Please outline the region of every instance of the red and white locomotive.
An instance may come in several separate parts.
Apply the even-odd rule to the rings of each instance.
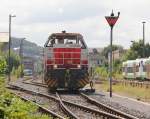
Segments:
[[[78,33],[67,33],[64,31],[61,33],[54,33],[50,35],[44,47],[44,73],[44,79],[46,83],[51,91],[55,91],[56,89],[60,89],[77,90],[84,87],[85,85],[89,83],[88,74],[88,51],[87,46],[85,43],[82,35]]]

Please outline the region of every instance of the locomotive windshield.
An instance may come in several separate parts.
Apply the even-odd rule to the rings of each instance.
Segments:
[[[45,47],[49,47],[60,46],[64,46],[68,45],[66,46],[76,47],[80,47],[84,49],[86,48],[86,44],[85,44],[81,35],[80,34],[80,38],[78,35],[71,35],[73,34],[70,35],[69,33],[65,33],[65,36],[64,33],[58,33],[56,34],[52,34],[49,38],[45,45]]]

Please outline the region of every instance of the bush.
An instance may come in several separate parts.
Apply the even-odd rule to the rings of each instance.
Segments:
[[[39,108],[33,103],[29,102],[25,102],[20,99],[16,97],[12,94],[7,91],[4,84],[4,78],[1,78],[0,76],[0,119],[49,119],[49,117],[48,116],[39,114],[37,109]]]
[[[11,70],[12,72],[13,66],[16,70],[20,64],[20,59],[19,55],[18,55],[13,52],[11,52],[10,57],[10,72]],[[7,65],[8,66],[9,66],[9,56],[7,52],[4,57]],[[7,68],[7,73],[8,73],[8,69]],[[6,67],[8,68],[9,68],[9,67]]]
[[[5,74],[6,70],[6,66],[7,68],[6,63],[6,62],[4,58],[0,57],[0,75]]]
[[[21,68],[21,64],[18,68],[18,70],[17,68],[15,74],[18,79],[20,77],[23,76],[23,68]]]
[[[95,73],[102,77],[108,77],[108,73],[107,68],[103,67],[96,67],[95,69]]]

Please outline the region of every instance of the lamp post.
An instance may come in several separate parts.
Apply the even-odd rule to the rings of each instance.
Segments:
[[[119,17],[120,13],[121,12],[118,12],[118,16],[114,16],[113,9],[112,12],[110,16],[105,16],[106,19],[110,27],[110,54],[109,67],[109,75],[110,87],[109,91],[110,89],[110,97],[112,97],[112,48],[113,34],[113,28],[115,24]]]
[[[21,72],[21,76],[20,76],[22,79],[23,75],[23,41],[27,38],[22,38],[20,42],[20,52],[19,50],[20,60]]]
[[[10,59],[10,55],[11,41],[11,18],[13,17],[17,17],[15,15],[11,15],[10,13],[9,18],[9,52],[8,56],[9,54],[8,65],[9,63],[8,72],[8,81],[9,83],[11,79],[10,75],[11,71],[11,65],[10,67],[11,64]]]
[[[145,56],[145,23],[147,23],[143,21],[142,23],[143,25],[143,59]]]

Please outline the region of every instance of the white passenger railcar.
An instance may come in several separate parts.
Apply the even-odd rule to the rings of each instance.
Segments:
[[[122,69],[123,69],[122,73],[123,71],[123,77],[126,79],[139,79],[141,80],[150,79],[150,58],[140,58],[142,59],[130,60],[123,62]]]

